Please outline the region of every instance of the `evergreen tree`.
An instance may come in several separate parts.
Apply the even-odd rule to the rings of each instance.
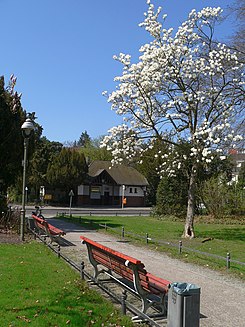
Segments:
[[[16,80],[12,75],[9,86],[6,89],[3,75],[0,79],[0,194],[1,198],[0,203],[0,212],[2,212],[6,205],[6,198],[7,188],[15,183],[17,177],[21,172],[22,168],[21,164],[23,151],[23,140],[21,132],[21,126],[24,121],[24,113],[20,101],[20,96],[14,91],[14,87]]]
[[[46,137],[41,137],[36,144],[36,149],[32,157],[30,164],[29,182],[31,187],[35,190],[35,198],[39,198],[39,191],[41,185],[47,186],[48,182],[47,181],[46,175],[48,167],[52,162],[57,155],[61,152],[63,146],[62,143],[49,141]]]
[[[59,154],[55,157],[49,165],[47,171],[47,180],[52,187],[60,188],[64,190],[68,193],[72,188],[75,192],[77,188],[83,181],[86,176],[88,169],[84,155],[76,150],[68,148],[63,148]]]
[[[83,131],[76,145],[81,147],[85,147],[91,143],[91,139],[89,135],[85,129],[84,133]]]

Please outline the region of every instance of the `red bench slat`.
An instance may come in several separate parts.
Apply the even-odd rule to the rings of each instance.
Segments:
[[[122,277],[127,279],[131,281],[133,280],[133,273],[132,269],[127,267],[124,262],[128,261],[137,266],[137,270],[141,286],[147,291],[154,294],[159,295],[160,293],[164,293],[168,291],[168,286],[170,283],[169,281],[153,275],[147,272],[144,268],[144,264],[139,260],[129,256],[123,254],[98,243],[83,236],[79,236],[83,241],[91,246],[91,253],[95,261],[99,263],[118,274]]]
[[[83,236],[80,236],[81,239],[87,243],[93,245],[93,246],[103,250],[106,252],[113,254],[117,257],[121,258],[134,264],[138,265],[142,264],[143,268],[144,267],[143,263],[139,260],[129,256],[123,254],[115,250],[109,248],[94,241],[87,238]]]

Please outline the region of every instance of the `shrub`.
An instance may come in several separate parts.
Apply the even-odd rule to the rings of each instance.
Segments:
[[[160,215],[174,215],[180,217],[184,216],[186,214],[187,200],[187,183],[182,181],[176,177],[166,177],[168,176],[162,178],[161,182],[159,184],[157,191],[157,202],[155,210],[155,214]]]

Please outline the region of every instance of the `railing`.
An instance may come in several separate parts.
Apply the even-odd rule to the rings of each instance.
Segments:
[[[147,216],[151,214],[151,211],[146,209],[140,210],[126,209],[128,208],[120,209],[102,209],[102,208],[98,210],[94,209],[73,209],[72,214],[70,215],[70,213],[65,211],[63,212],[57,212],[56,215],[57,217],[72,216],[74,213],[74,215],[97,216]]]
[[[187,247],[183,245],[182,240],[177,243],[170,242],[149,237],[149,234],[147,233],[143,236],[129,231],[125,231],[125,227],[123,225],[121,229],[117,228],[110,227],[106,224],[99,224],[99,226],[103,228],[107,231],[109,229],[113,230],[115,233],[121,235],[122,239],[126,238],[127,235],[132,238],[143,240],[146,244],[152,243],[160,245],[163,245],[171,247],[178,249],[178,254],[182,254],[183,250],[190,252],[196,253],[207,256],[226,261],[226,269],[230,269],[231,262],[239,265],[245,266],[245,262],[243,262],[236,260],[232,259],[231,256],[230,252],[227,252],[226,257],[206,252],[191,248]],[[92,224],[92,221],[90,221],[90,224]]]
[[[127,311],[131,312],[134,315],[139,318],[139,322],[146,322],[150,326],[161,327],[166,326],[167,322],[166,317],[162,317],[162,323],[160,324],[152,318],[146,314],[145,314],[137,308],[127,300],[127,292],[124,288],[120,296],[113,291],[103,283],[98,281],[96,282],[92,276],[85,268],[84,260],[80,265],[61,252],[61,245],[55,246],[47,242],[45,234],[44,236],[39,235],[35,230],[29,228],[30,232],[33,234],[35,239],[37,238],[41,240],[45,244],[54,252],[56,253],[58,257],[63,259],[72,267],[80,273],[81,279],[89,283],[92,283],[97,286],[111,297],[116,302],[121,305],[121,310],[122,314],[126,315]]]

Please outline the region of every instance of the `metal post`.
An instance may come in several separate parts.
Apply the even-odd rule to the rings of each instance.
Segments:
[[[122,210],[124,207],[124,203],[125,189],[125,185],[122,185]]]
[[[179,241],[179,254],[183,253],[182,252],[182,241]]]
[[[57,253],[58,257],[59,259],[60,257],[60,245],[58,245]]]
[[[227,269],[230,269],[230,254],[228,251],[226,259],[226,265]]]
[[[80,272],[82,280],[86,279],[85,278],[84,275],[84,271],[85,265],[83,260],[81,263],[80,270]]]
[[[127,291],[125,290],[123,290],[121,300],[121,304],[122,314],[125,315],[126,315],[126,307]]]
[[[74,195],[73,189],[72,191],[71,189],[69,193],[70,199],[69,214],[70,218],[72,216],[71,214],[72,200],[72,199]]]
[[[23,177],[22,194],[22,204],[20,224],[20,237],[21,241],[24,241],[24,231],[25,213],[25,193],[26,175],[27,155],[28,139],[29,138],[24,138],[24,151],[23,168]]]
[[[148,233],[146,233],[146,234],[146,242],[148,245],[149,237]]]
[[[122,228],[122,238],[124,238],[125,234],[125,230],[123,226]]]
[[[25,200],[27,204],[28,202],[28,188],[26,185],[25,190],[25,195],[26,199]]]

